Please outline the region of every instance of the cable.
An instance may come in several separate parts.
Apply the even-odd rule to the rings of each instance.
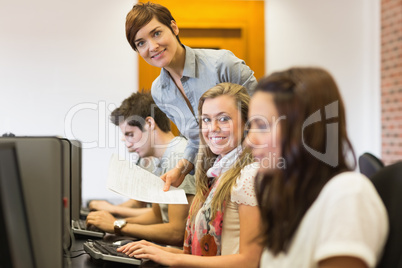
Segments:
[[[90,255],[86,252],[84,252],[75,256],[70,256],[71,260],[73,258],[75,258],[79,257],[86,254]]]
[[[76,250],[70,251],[70,253],[74,253],[78,252],[85,251],[84,249],[79,249],[81,250]]]

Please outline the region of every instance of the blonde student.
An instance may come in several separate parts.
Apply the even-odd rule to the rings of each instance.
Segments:
[[[201,96],[198,110],[200,118],[200,137],[201,145],[197,161],[196,174],[196,194],[190,212],[186,227],[186,233],[184,241],[184,250],[180,251],[160,247],[145,241],[131,243],[117,250],[138,258],[147,258],[164,265],[179,267],[258,267],[262,247],[257,238],[260,230],[260,218],[254,191],[254,178],[259,165],[255,163],[249,150],[243,148],[244,132],[248,109],[249,96],[244,86],[228,83],[217,84]]]

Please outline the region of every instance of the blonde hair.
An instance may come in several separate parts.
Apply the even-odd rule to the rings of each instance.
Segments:
[[[190,216],[192,220],[206,199],[209,189],[209,179],[206,174],[208,169],[212,166],[217,157],[206,144],[201,134],[201,123],[200,125],[200,145],[197,157],[196,166],[196,194],[190,210]],[[242,169],[247,165],[253,162],[250,149],[246,148],[242,152],[239,157],[233,165],[228,171],[221,175],[220,182],[211,203],[211,212],[212,218],[215,217],[217,211],[221,210],[225,201],[229,201],[232,189]],[[222,83],[213,87],[204,93],[199,100],[198,113],[201,117],[203,105],[206,99],[213,99],[220,96],[229,96],[233,98],[235,103],[240,111],[242,123],[245,125],[248,119],[248,109],[250,98],[246,88],[240,85],[229,83]],[[242,143],[244,139],[244,134],[241,141]]]

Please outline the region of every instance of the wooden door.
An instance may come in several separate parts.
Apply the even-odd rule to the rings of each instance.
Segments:
[[[170,10],[179,28],[179,36],[182,43],[193,48],[202,48],[227,49],[233,52],[238,58],[243,59],[246,63],[255,73],[257,80],[265,74],[264,16],[264,1],[244,1],[216,0],[194,1],[170,0],[156,0],[155,2],[165,6]],[[139,89],[150,89],[153,81],[160,73],[160,69],[156,67],[151,66],[139,56]],[[172,122],[172,129],[176,136],[179,132]]]

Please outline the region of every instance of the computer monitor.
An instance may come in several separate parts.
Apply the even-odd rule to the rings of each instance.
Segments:
[[[80,141],[76,140],[70,140],[72,146],[71,147],[71,189],[70,193],[71,205],[71,220],[80,220],[80,212],[82,205],[82,145]]]
[[[22,187],[15,147],[15,143],[5,143],[0,145],[0,267],[5,268],[30,268],[36,267],[35,262],[31,238]]]
[[[63,217],[64,215],[63,224],[63,238],[65,250],[66,251],[72,246],[72,242],[71,235],[72,237],[71,224],[71,208],[72,210],[71,201],[71,191],[72,175],[71,171],[72,167],[71,162],[72,158],[71,157],[72,146],[71,142],[67,139],[61,138],[63,149],[63,179],[63,196],[64,208]]]
[[[0,144],[5,143],[14,142],[16,147],[17,157],[20,169],[20,173],[28,218],[32,244],[36,263],[36,267],[45,268],[63,267],[65,264],[63,254],[65,247],[63,237],[64,208],[63,199],[63,148],[61,140],[56,137],[0,137]]]

